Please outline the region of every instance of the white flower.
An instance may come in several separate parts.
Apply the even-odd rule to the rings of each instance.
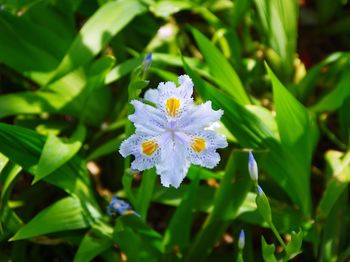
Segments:
[[[220,160],[220,156],[216,151],[217,148],[223,148],[227,146],[226,138],[211,130],[206,130],[207,127],[221,118],[223,110],[213,111],[210,101],[199,105],[194,105],[192,96],[193,90],[193,83],[189,76],[183,75],[178,78],[180,86],[178,87],[172,82],[160,83],[157,89],[150,89],[145,94],[145,99],[155,104],[156,108],[137,100],[130,101],[135,109],[135,113],[129,116],[129,120],[133,122],[136,128],[136,132],[121,144],[119,152],[124,157],[134,154],[135,158],[130,167],[140,171],[156,166],[156,172],[160,175],[163,186],[169,187],[169,185],[177,188],[185,177],[187,173],[190,163],[208,168],[212,168],[216,166]]]

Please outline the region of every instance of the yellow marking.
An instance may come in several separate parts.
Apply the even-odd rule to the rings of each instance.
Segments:
[[[204,139],[202,138],[197,138],[199,137],[195,138],[191,145],[192,149],[196,152],[199,153],[203,151],[206,147],[206,143]]]
[[[150,156],[155,152],[158,148],[159,147],[157,143],[152,140],[146,140],[148,141],[144,141],[141,145],[142,147],[142,151],[145,155]]]
[[[174,98],[169,98],[166,102],[166,108],[167,112],[171,117],[175,117],[176,116],[178,111],[180,107],[180,100],[176,98],[172,97]]]

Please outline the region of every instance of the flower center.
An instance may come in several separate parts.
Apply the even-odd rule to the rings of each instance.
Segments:
[[[166,110],[169,116],[170,115],[171,117],[175,117],[177,114],[180,107],[180,100],[176,98],[172,97],[172,98],[167,99],[166,104]]]
[[[148,156],[151,156],[159,147],[159,146],[155,141],[151,140],[146,140],[148,141],[145,141],[141,144],[142,148],[143,155],[144,154]]]
[[[192,143],[191,146],[194,151],[198,153],[202,152],[206,147],[206,143],[204,139],[202,138],[195,138]]]

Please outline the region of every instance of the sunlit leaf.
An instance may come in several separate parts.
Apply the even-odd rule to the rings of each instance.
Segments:
[[[113,243],[112,238],[113,228],[112,228],[105,224],[100,222],[95,223],[97,224],[93,224],[91,229],[86,234],[80,244],[77,252],[74,257],[74,262],[84,262],[91,261],[95,257],[107,249],[111,247]]]
[[[87,208],[83,208],[83,204],[88,206],[88,203],[82,203],[78,198],[67,197],[55,203],[42,211],[38,214],[15,234],[10,240],[17,240],[29,238],[55,232],[85,228],[94,221],[90,219],[98,217],[98,213],[97,213],[92,209],[88,210],[93,212],[89,214],[86,213]]]
[[[342,105],[346,98],[350,97],[350,87],[349,89],[350,81],[350,76],[346,73],[345,73],[335,88],[331,92],[326,95],[315,105],[311,108],[312,110],[316,112],[333,111],[337,109]]]
[[[303,238],[303,231],[300,230],[298,233],[294,232],[292,232],[291,237],[291,241],[287,244],[286,248],[286,252],[289,260],[301,253],[301,249]]]
[[[225,169],[225,175],[221,182],[218,190],[215,195],[213,210],[208,217],[201,230],[189,248],[188,252],[185,259],[188,261],[201,261],[206,258],[220,236],[225,232],[231,221],[230,214],[236,216],[240,205],[242,204],[250,188],[251,184],[247,169],[242,167],[239,163],[240,163],[247,159],[246,154],[232,153]]]
[[[203,98],[212,101],[214,108],[223,109],[224,113],[222,121],[232,134],[235,136],[242,146],[249,148],[260,148],[268,152],[268,156],[263,160],[264,167],[269,173],[281,186],[295,203],[303,207],[303,210],[307,215],[310,211],[309,187],[298,177],[294,174],[302,174],[304,181],[308,177],[309,173],[305,165],[302,166],[296,161],[301,156],[295,156],[289,152],[289,147],[284,147],[269,128],[265,124],[264,122],[251,112],[225,94],[221,92],[207,82],[202,80],[184,61],[184,66],[187,73],[192,77],[196,89]],[[316,130],[312,130],[314,131],[310,136],[313,140],[307,142],[310,143],[308,149],[312,148],[310,144],[314,145],[317,137],[315,136]],[[301,159],[305,164],[307,159]],[[299,188],[305,188],[301,191]],[[298,190],[298,194],[294,193]],[[309,162],[311,156],[309,155]]]
[[[193,207],[194,201],[198,193],[197,191],[199,183],[198,177],[192,181],[191,185],[188,190],[183,197],[181,202],[171,220],[166,232],[165,232],[163,241],[165,248],[168,252],[175,248],[179,248],[179,251],[182,252],[187,249],[189,244],[190,244],[191,228],[194,217],[193,214]]]
[[[92,60],[92,58],[102,50],[108,42],[136,16],[145,11],[144,7],[139,1],[131,0],[120,0],[118,1],[108,2],[99,9],[83,26],[79,34],[74,41],[53,75],[50,81],[51,83],[68,73]]]
[[[327,164],[328,164],[331,174],[327,182],[326,188],[320,201],[317,210],[317,216],[320,220],[324,219],[328,216],[335,204],[338,199],[347,187],[350,182],[350,153],[343,155],[342,153],[335,151],[328,151],[326,155]]]
[[[210,41],[201,33],[197,29],[192,28],[192,32],[201,51],[208,64],[210,71],[214,77],[214,81],[216,81],[220,87],[233,97],[236,101],[242,104],[250,104],[249,99],[239,78],[237,74],[229,63],[224,57]]]
[[[275,262],[277,262],[277,260],[274,254],[275,252],[275,248],[274,244],[267,244],[267,243],[262,235],[261,239],[262,251],[262,255],[264,259],[264,261]]]
[[[113,238],[115,242],[119,245],[121,249],[126,255],[130,261],[137,261],[145,259],[148,261],[159,261],[160,255],[163,249],[161,239],[162,241],[161,235],[155,231],[146,224],[138,217],[134,215],[125,215],[127,216],[122,216],[117,219],[116,224],[114,231]]]
[[[44,146],[45,140],[44,136],[42,136],[31,130],[15,126],[0,123],[0,151],[12,161],[23,167],[23,169],[31,172],[31,169],[39,162],[41,150]],[[90,181],[87,175],[87,171],[83,161],[80,157],[74,156],[72,159],[48,176],[43,179],[52,184],[61,188],[70,194],[76,195],[81,199],[89,202],[93,204],[96,204],[95,200],[89,188],[90,186]]]
[[[276,119],[282,146],[288,151],[289,159],[295,163],[295,176],[290,180],[294,185],[295,190],[299,189],[299,192],[301,203],[304,203],[304,208],[310,211],[309,185],[310,165],[312,157],[312,153],[318,137],[318,130],[309,113],[305,107],[297,101],[281,83],[267,65],[266,65],[268,73],[271,79],[272,83],[274,99],[276,110]]]
[[[86,134],[86,130],[84,126],[80,125],[75,131],[71,138],[66,142],[62,141],[54,135],[50,134],[48,136],[42,151],[38,165],[31,169],[35,176],[34,183],[40,180],[51,173],[58,168],[68,161],[78,152],[81,147]]]

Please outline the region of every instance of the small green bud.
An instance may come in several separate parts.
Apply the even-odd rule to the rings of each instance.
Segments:
[[[272,224],[271,208],[268,200],[265,194],[259,185],[257,185],[257,189],[258,193],[256,199],[257,208],[260,214],[267,223]]]

